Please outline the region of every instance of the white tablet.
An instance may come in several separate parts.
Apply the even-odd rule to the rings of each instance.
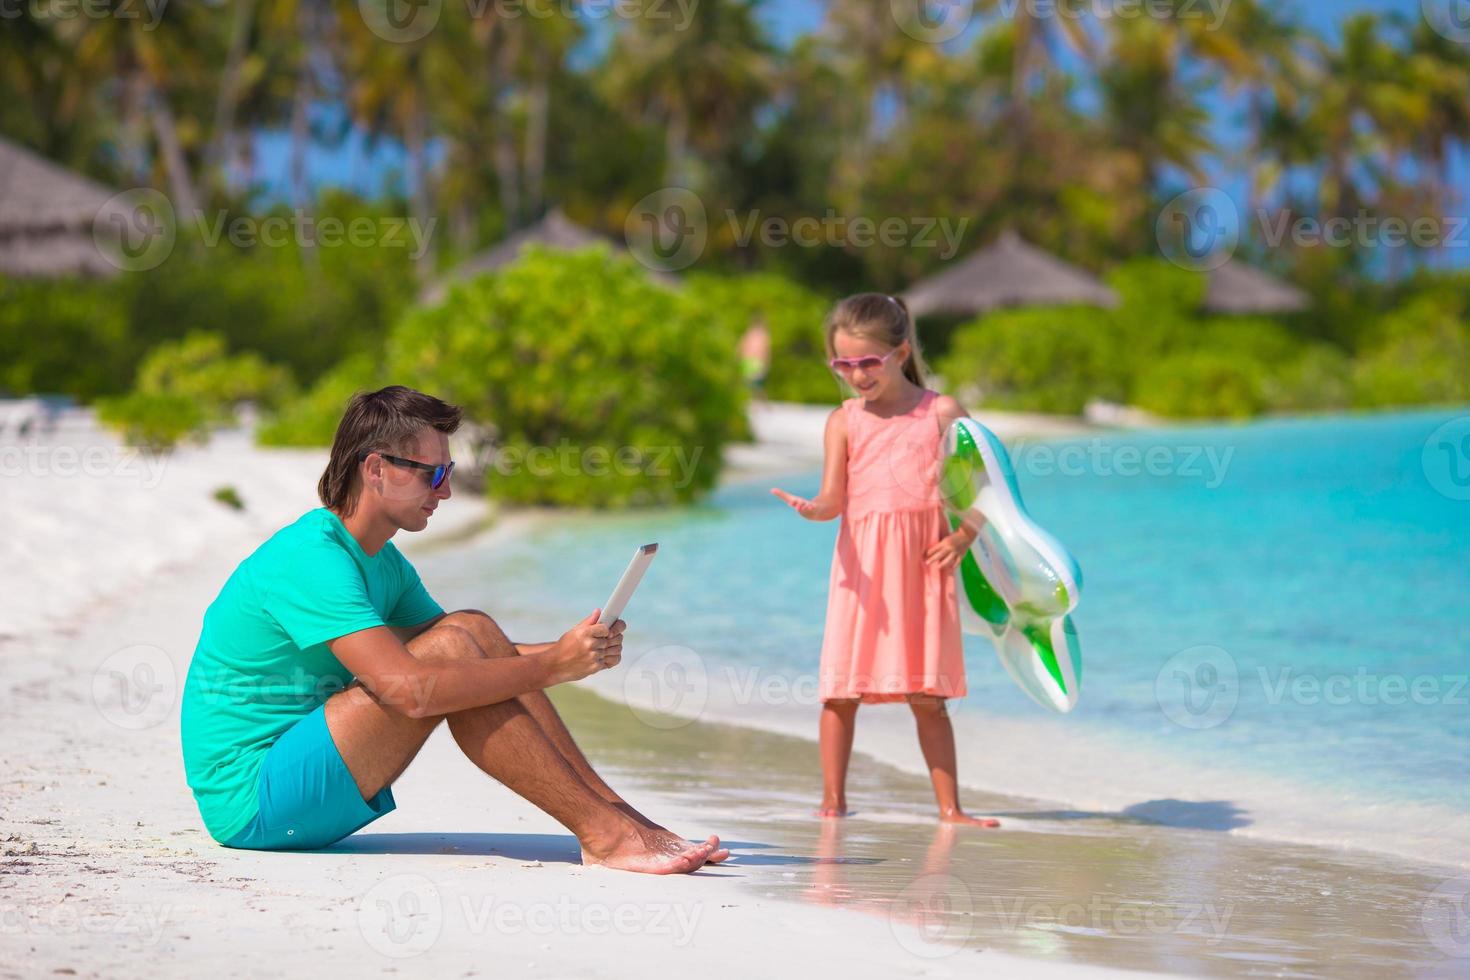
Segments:
[[[624,573],[604,606],[598,622],[602,624],[611,624],[619,618],[657,551],[658,543],[649,543],[638,548]]]

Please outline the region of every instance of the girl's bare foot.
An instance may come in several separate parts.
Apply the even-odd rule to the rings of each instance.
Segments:
[[[853,812],[846,808],[845,801],[830,801],[824,800],[818,809],[814,812],[815,816],[822,818],[837,818],[850,816]]]
[[[584,865],[598,865],[620,870],[657,874],[689,873],[698,870],[707,863],[717,863],[729,857],[729,849],[722,848],[718,837],[712,835],[702,843],[692,843],[667,832],[631,824],[617,839],[607,843],[588,841],[583,843],[582,858]]]
[[[941,811],[941,821],[950,824],[978,826],[990,828],[1000,827],[1000,822],[995,818],[978,818],[970,816],[959,810]]]

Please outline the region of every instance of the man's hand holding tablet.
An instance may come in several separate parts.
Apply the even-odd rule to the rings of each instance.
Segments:
[[[618,665],[621,659],[622,637],[627,625],[620,617],[657,550],[657,543],[650,543],[639,548],[604,606],[596,610],[561,637],[548,651],[554,664],[554,684],[583,679],[593,673]]]

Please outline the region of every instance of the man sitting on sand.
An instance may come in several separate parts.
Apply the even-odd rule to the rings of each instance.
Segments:
[[[543,690],[618,665],[625,623],[598,625],[596,611],[553,643],[513,644],[487,614],[474,609],[445,614],[390,539],[398,530],[423,531],[438,504],[451,496],[448,438],[460,426],[461,409],[409,388],[394,386],[354,396],[338,428],[318,491],[323,504],[273,535],[236,568],[206,612],[182,698],[182,744],[188,781],[211,837],[228,847],[274,850],[322,849],[396,808],[391,789],[437,725],[446,720],[459,747],[477,766],[552,816],[578,837],[584,863],[651,873],[689,872],[729,856],[715,836],[695,845],[643,817],[596,775]]]

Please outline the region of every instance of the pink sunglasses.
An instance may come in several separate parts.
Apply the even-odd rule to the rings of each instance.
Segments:
[[[901,347],[897,347],[882,356],[870,355],[854,358],[831,358],[828,363],[832,370],[842,373],[847,374],[859,369],[871,371],[880,369],[892,357],[900,351]]]

